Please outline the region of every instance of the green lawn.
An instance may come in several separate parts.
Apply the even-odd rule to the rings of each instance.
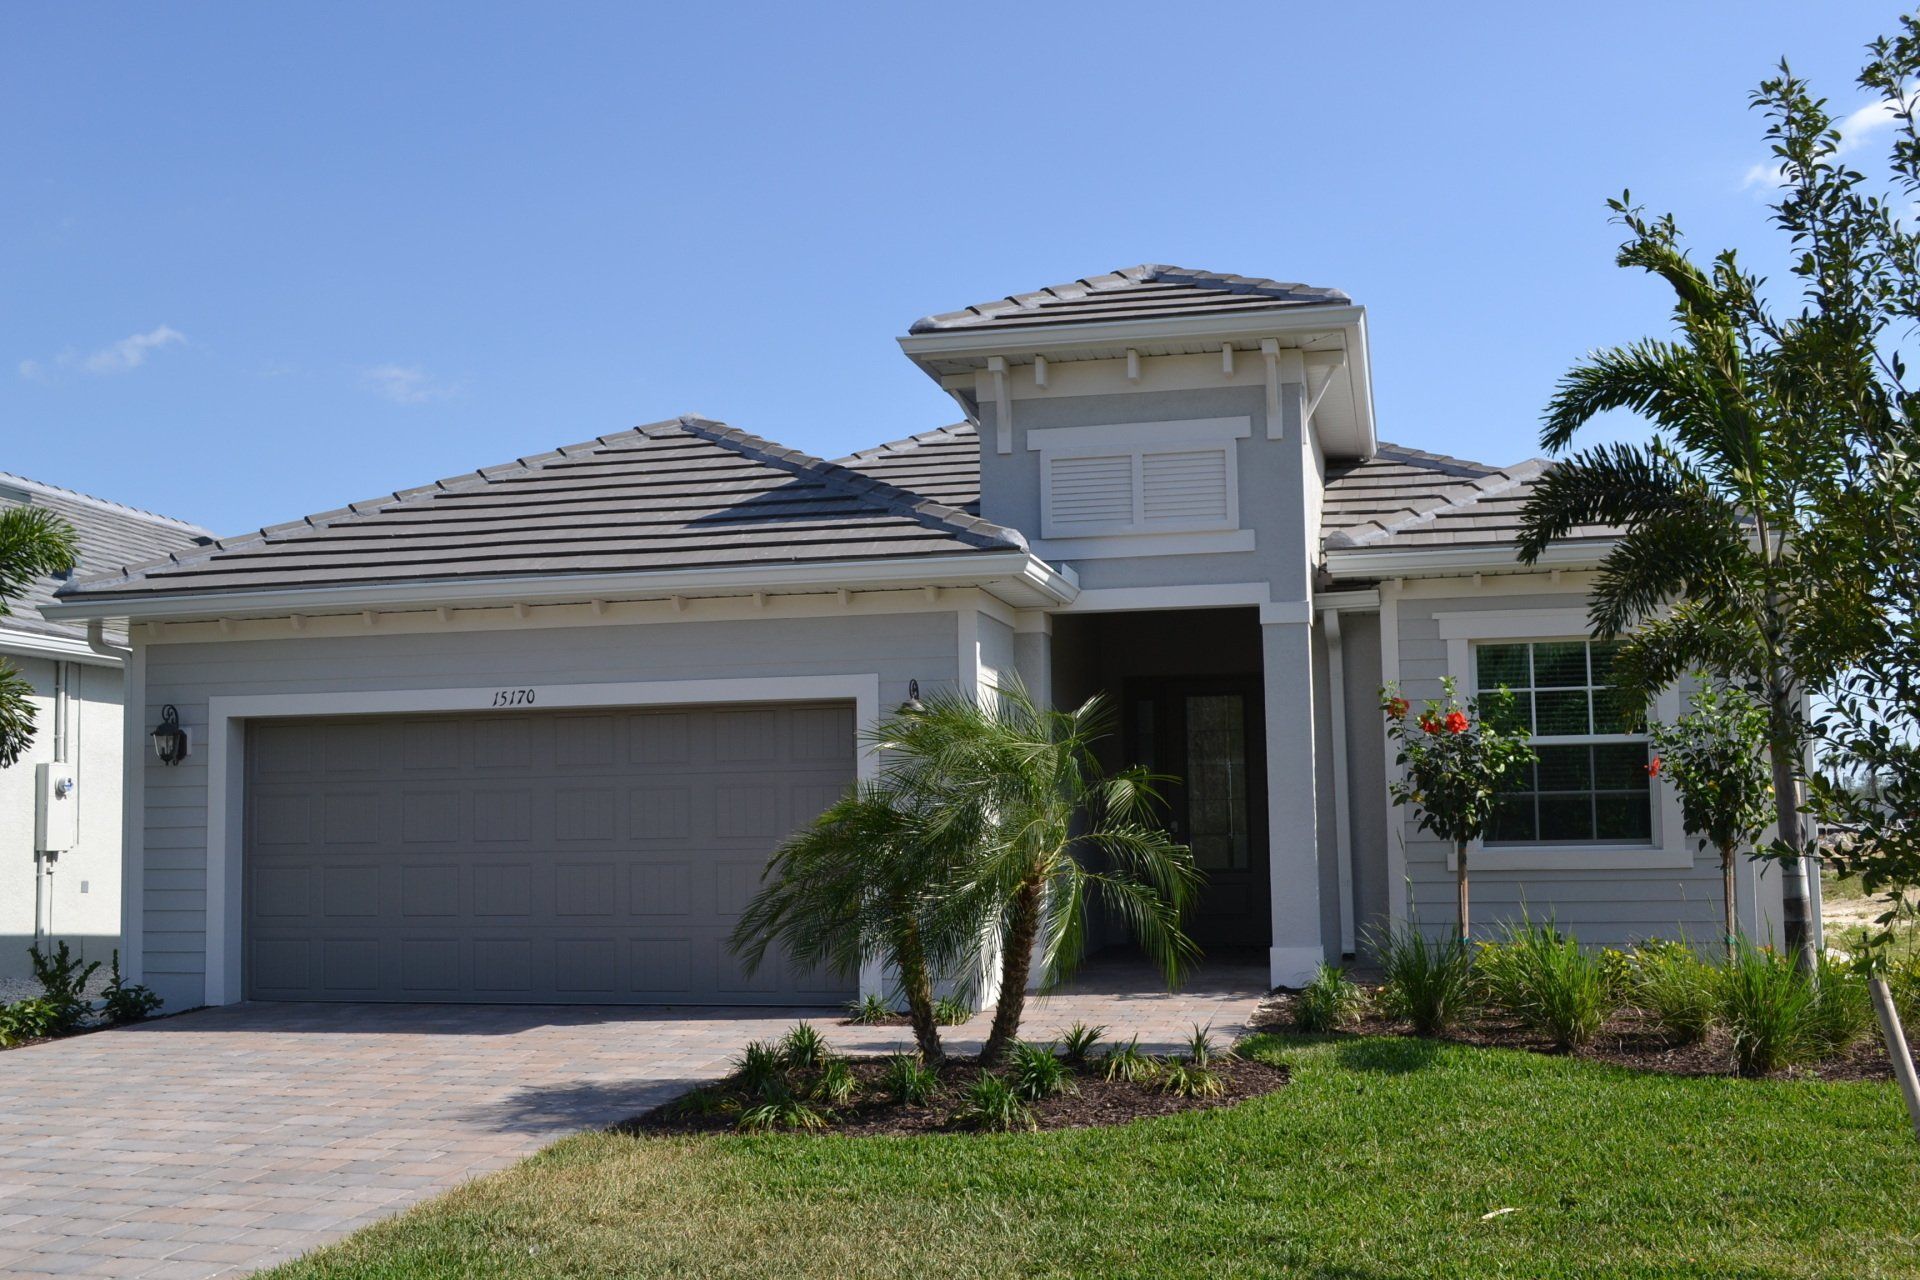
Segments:
[[[1103,1130],[1008,1136],[855,1139],[795,1137],[664,1139],[591,1134],[565,1140],[514,1169],[462,1189],[271,1274],[275,1278],[738,1276],[743,1277],[1319,1276],[1355,1280],[1413,1277],[1920,1277],[1920,1156],[1892,1086],[1656,1077],[1559,1058],[1395,1039],[1324,1041],[1264,1036],[1296,1069],[1293,1086],[1245,1106]]]

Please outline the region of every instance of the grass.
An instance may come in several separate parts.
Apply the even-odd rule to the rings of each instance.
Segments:
[[[276,1280],[435,1280],[442,1277],[698,1277],[1309,1276],[1335,1280],[1414,1280],[1421,1277],[1893,1277],[1920,1273],[1920,1236],[1912,1211],[1920,1160],[1892,1086],[1649,1076],[1573,1059],[1399,1038],[1323,1039],[1264,1036],[1242,1047],[1292,1064],[1293,1085],[1245,1105],[1110,1128],[1030,1134],[863,1139],[787,1136],[666,1139],[586,1134],[270,1274]]]

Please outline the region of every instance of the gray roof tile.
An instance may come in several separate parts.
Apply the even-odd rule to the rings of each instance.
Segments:
[[[957,311],[925,317],[911,325],[910,334],[1064,325],[1080,322],[1147,319],[1350,303],[1350,297],[1335,289],[1147,263],[979,304]]]
[[[128,561],[145,560],[195,546],[212,538],[207,530],[179,520],[0,471],[0,508],[28,505],[52,509],[75,530],[79,546],[78,563],[72,576],[76,579],[109,570]],[[50,621],[41,616],[40,607],[50,602],[65,580],[49,576],[33,583],[21,598],[7,602],[8,614],[0,618],[0,630],[68,639],[84,636],[84,624]]]
[[[1025,547],[1021,535],[884,477],[811,457],[717,422],[689,416],[567,447],[91,577],[61,591],[62,598],[107,598],[563,573],[608,573],[957,553]]]

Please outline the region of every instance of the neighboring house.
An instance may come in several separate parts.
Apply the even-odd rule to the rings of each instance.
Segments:
[[[1536,571],[1514,562],[1516,514],[1544,463],[1497,469],[1376,440],[1364,311],[1338,291],[1163,267],[1138,267],[919,321],[900,345],[954,399],[967,421],[828,463],[698,416],[661,421],[68,585],[55,615],[130,622],[136,733],[172,705],[192,737],[184,762],[133,761],[127,933],[139,975],[175,1006],[249,999],[816,1003],[852,995],[851,979],[776,969],[747,979],[726,951],[727,933],[776,842],[874,765],[858,735],[915,687],[985,693],[1014,679],[1060,704],[1107,692],[1121,710],[1125,754],[1173,776],[1171,825],[1210,876],[1190,928],[1210,954],[1261,954],[1275,983],[1299,983],[1319,961],[1362,949],[1372,922],[1450,918],[1448,851],[1390,807],[1378,685],[1397,679],[1414,698],[1437,694],[1442,675],[1519,687],[1542,736],[1538,783],[1509,801],[1500,838],[1475,854],[1478,920],[1552,915],[1593,943],[1717,928],[1717,873],[1646,778],[1646,743],[1593,716],[1606,697],[1605,653],[1586,644],[1585,597],[1607,530],[1554,547]],[[1741,864],[1741,914],[1758,935],[1779,920],[1778,885]]]
[[[16,667],[33,689],[36,731],[32,745],[14,765],[0,769],[0,981],[30,975],[29,946],[48,932],[90,960],[107,961],[121,934],[122,710],[122,662],[117,653],[90,648],[84,624],[50,621],[41,614],[63,580],[49,577],[36,583],[0,617],[0,658]],[[78,577],[190,547],[209,538],[205,531],[176,520],[0,472],[0,509],[26,505],[49,508],[74,528],[79,544]]]

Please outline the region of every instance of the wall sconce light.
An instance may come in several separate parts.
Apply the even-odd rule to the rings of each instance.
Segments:
[[[156,755],[163,765],[174,766],[182,762],[188,755],[189,742],[187,730],[180,726],[177,709],[173,704],[167,704],[162,708],[160,725],[153,729],[150,735]]]
[[[912,679],[909,684],[908,699],[898,707],[898,713],[902,715],[915,715],[923,713],[926,709],[919,696],[919,688],[917,679]]]

